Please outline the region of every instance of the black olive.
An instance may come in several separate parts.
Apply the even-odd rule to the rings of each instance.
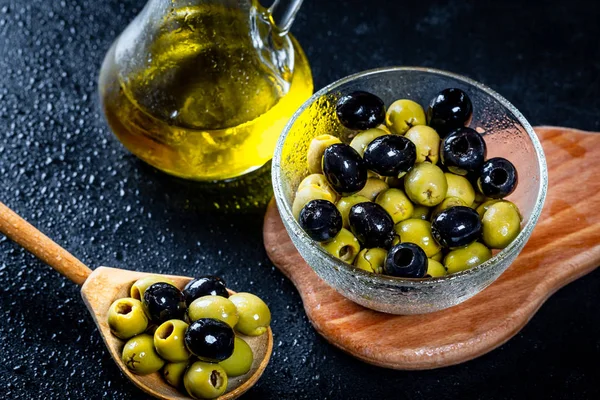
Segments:
[[[460,175],[466,175],[470,172],[479,171],[483,164],[487,153],[487,149],[486,144],[482,136],[476,131],[470,128],[462,127],[453,131],[443,139],[440,148],[440,158],[443,165],[451,172]]]
[[[336,113],[342,125],[350,129],[363,130],[374,128],[383,123],[385,118],[385,106],[383,101],[374,94],[362,91],[356,91],[340,98],[337,103],[336,109]]]
[[[366,185],[367,179],[367,167],[358,152],[348,145],[344,144],[334,144],[326,148],[323,156],[322,165],[323,173],[335,191],[345,196],[358,192]]]
[[[482,224],[479,215],[474,209],[464,206],[455,206],[442,211],[432,220],[431,227],[433,237],[439,244],[447,248],[453,248],[467,245],[477,240],[482,235]]]
[[[384,273],[387,275],[408,278],[421,278],[425,276],[427,271],[428,260],[425,252],[417,245],[413,243],[405,242],[392,247],[388,253],[384,265]]]
[[[403,136],[391,135],[385,135],[377,138],[370,142],[364,153],[364,159],[368,169],[372,170],[383,176],[393,176],[397,177],[401,172],[406,172],[416,163],[416,147],[413,142]]]
[[[392,219],[382,206],[376,203],[364,202],[355,205],[351,207],[348,218],[351,231],[359,241],[364,248],[389,248],[392,243],[394,235],[394,224]]]
[[[186,307],[185,299],[183,293],[176,287],[167,283],[161,282],[153,284],[147,288],[144,294],[143,303],[151,320],[157,324],[160,324],[172,319],[183,319],[185,315]]]
[[[518,174],[516,169],[510,161],[500,157],[496,157],[488,160],[484,163],[479,177],[477,181],[477,187],[482,194],[488,197],[496,199],[510,195],[515,189],[518,183]]]
[[[188,306],[197,298],[210,295],[214,295],[228,298],[229,294],[227,290],[225,281],[219,277],[215,276],[203,276],[189,282],[184,288],[183,291],[186,303]]]
[[[442,138],[455,129],[467,125],[472,115],[472,104],[466,93],[459,89],[455,88],[450,88],[441,91],[430,103],[427,113],[427,117],[428,125],[435,129]]]
[[[207,362],[217,362],[222,361],[228,358],[233,354],[235,334],[232,328],[224,322],[215,319],[207,318],[201,318],[191,323],[187,329],[184,337],[184,341],[187,348],[192,354]]]
[[[300,213],[299,222],[303,230],[315,241],[324,242],[333,239],[339,233],[342,228],[342,218],[341,214],[335,205],[330,201],[318,199],[311,201],[304,206]]]

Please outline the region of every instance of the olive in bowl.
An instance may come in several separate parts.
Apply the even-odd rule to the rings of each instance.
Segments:
[[[442,164],[447,167],[449,171],[458,175],[466,175],[470,172],[478,172],[484,164],[487,153],[487,146],[482,136],[476,131],[467,127],[463,127],[453,131],[441,141],[440,154]]]
[[[326,200],[313,200],[306,204],[300,212],[299,222],[302,227],[309,235],[312,239],[319,242],[323,242],[331,240],[339,233],[342,228],[342,216],[340,212],[333,203]]]
[[[346,144],[335,144],[328,147],[325,151],[323,157],[323,173],[335,191],[343,195],[348,195],[353,194],[359,191],[366,185],[367,179],[367,168],[361,156],[353,148]]]
[[[471,100],[467,94],[462,90],[458,88],[448,88],[439,92],[430,102],[427,112],[427,117],[428,125],[435,129],[441,136],[445,136],[454,129],[466,126],[472,117],[473,107]]]
[[[399,135],[405,134],[410,129],[415,126],[422,126],[426,124],[426,118],[425,113],[421,105],[418,103],[409,99],[400,99],[393,102],[388,108],[386,114],[386,124],[390,130],[392,132]]]
[[[475,241],[481,237],[482,233],[482,224],[478,213],[470,207],[462,206],[455,206],[440,212],[433,220],[431,224],[431,231],[435,240],[443,246],[449,248],[455,248],[465,246]]]
[[[384,270],[387,275],[406,278],[423,278],[427,271],[428,260],[424,251],[417,245],[413,243],[400,243],[392,248],[388,254],[384,264]]]
[[[384,103],[379,97],[371,93],[363,91],[356,91],[343,96],[337,103],[336,110],[336,114],[341,124],[350,129],[364,130],[376,127],[384,122],[386,113]]]
[[[360,203],[355,205],[350,209],[349,218],[349,224],[352,232],[356,237],[363,247],[372,248],[378,247],[383,248],[388,248],[391,246],[394,234],[394,224],[392,219],[382,206],[376,203],[369,202],[367,203]]]
[[[272,167],[273,186],[278,209],[285,227],[292,241],[307,264],[327,283],[345,297],[368,308],[395,314],[418,314],[436,311],[461,303],[477,293],[494,281],[514,260],[526,243],[540,215],[547,189],[547,174],[543,151],[533,129],[518,111],[503,98],[488,88],[471,80],[448,72],[416,68],[383,68],[344,78],[316,93],[291,119],[280,137],[274,156]],[[297,185],[307,174],[305,152],[313,138],[325,132],[317,131],[314,127],[327,127],[327,134],[337,137],[344,143],[349,143],[358,132],[349,132],[347,127],[342,125],[334,112],[338,99],[357,90],[368,91],[381,98],[386,106],[399,99],[409,98],[422,105],[429,104],[431,99],[446,88],[457,88],[467,94],[471,104],[471,112],[464,113],[459,126],[454,125],[448,132],[437,132],[442,139],[455,129],[467,126],[477,131],[485,132],[485,140],[488,154],[501,155],[511,160],[519,160],[519,184],[509,199],[517,205],[523,217],[520,232],[509,245],[488,260],[475,267],[447,275],[435,264],[435,277],[403,278],[368,272],[331,255],[326,249],[327,241],[322,245],[311,239],[290,212]],[[424,162],[417,163],[394,187],[403,191],[418,209],[417,218],[430,218],[431,210],[447,198],[448,184],[439,160],[436,164]],[[406,180],[420,163],[435,166],[439,186],[435,189],[441,193],[430,204],[420,204],[433,197],[427,180]],[[444,254],[440,252],[429,258],[443,261]],[[359,246],[359,254],[367,246]],[[446,253],[453,250],[445,248]]]
[[[408,172],[415,163],[417,156],[415,143],[401,136],[391,135],[386,135],[374,139],[366,148],[363,156],[367,167],[371,170],[383,176],[399,176],[400,174]]]
[[[516,169],[511,162],[504,158],[497,157],[486,161],[481,168],[481,173],[477,181],[477,185],[480,192],[484,195],[490,198],[502,198],[512,194],[518,183],[518,174]]]

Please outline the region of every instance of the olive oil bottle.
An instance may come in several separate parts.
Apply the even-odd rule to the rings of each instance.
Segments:
[[[312,76],[305,54],[292,36],[277,31],[269,12],[261,7],[256,0],[236,1],[205,1],[150,0],[142,12],[113,44],[104,61],[99,81],[101,100],[110,127],[127,149],[150,165],[178,177],[201,181],[222,181],[241,176],[262,166],[271,159],[276,142],[288,119],[313,91]]]

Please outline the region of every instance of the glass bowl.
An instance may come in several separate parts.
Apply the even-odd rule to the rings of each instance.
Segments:
[[[308,265],[326,282],[343,296],[370,309],[393,314],[421,314],[441,310],[463,302],[484,289],[509,267],[526,244],[542,211],[548,184],[546,161],[541,145],[532,127],[516,108],[493,90],[468,78],[435,69],[403,67],[393,67],[371,70],[353,75],[333,83],[314,94],[291,118],[278,141],[272,165],[272,173],[274,192],[280,214],[291,240]],[[306,155],[310,141],[317,135],[326,133],[339,137],[347,143],[356,132],[341,126],[335,114],[335,103],[340,96],[358,90],[368,91],[377,95],[389,106],[396,99],[409,98],[425,106],[439,91],[451,87],[460,88],[468,94],[473,104],[473,116],[470,127],[483,134],[488,150],[488,158],[502,156],[514,162],[519,174],[519,186],[508,199],[517,204],[523,216],[522,231],[508,247],[498,252],[488,261],[474,268],[439,278],[406,279],[368,273],[336,259],[324,250],[303,231],[293,216],[291,208],[297,186],[308,173]]]

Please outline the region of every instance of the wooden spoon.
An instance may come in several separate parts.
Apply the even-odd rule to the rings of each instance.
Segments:
[[[129,296],[129,288],[137,279],[153,274],[103,267],[97,268],[93,271],[72,255],[24,220],[0,201],[0,231],[14,241],[75,283],[81,286],[81,295],[97,326],[110,354],[123,373],[137,386],[145,392],[159,399],[191,399],[183,393],[168,385],[159,372],[143,376],[132,374],[121,360],[121,352],[124,342],[111,334],[107,321],[108,309],[114,300]],[[227,391],[219,400],[229,400],[236,399],[251,388],[258,380],[266,368],[272,352],[273,342],[272,332],[269,328],[267,333],[257,337],[241,336],[253,350],[254,360],[251,370],[244,376],[229,379]],[[172,280],[181,290],[192,278],[186,277],[163,275]]]

